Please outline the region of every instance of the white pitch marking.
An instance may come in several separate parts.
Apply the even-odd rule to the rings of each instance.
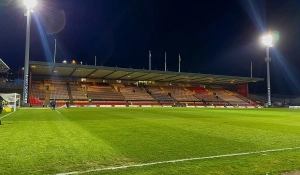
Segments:
[[[40,110],[47,109],[52,109],[50,108],[45,107],[43,108],[21,108],[19,109],[26,110],[31,110],[42,109]]]
[[[61,114],[59,111],[55,110],[57,113]]]
[[[11,113],[5,115],[0,118],[1,119],[15,112],[11,112]]]
[[[181,159],[165,161],[158,162],[154,162],[138,164],[134,165],[121,166],[102,168],[97,169],[82,171],[78,171],[63,173],[59,173],[55,175],[69,175],[87,173],[101,171],[107,170],[126,169],[124,168],[138,167],[155,165],[160,164],[174,163],[179,162],[183,162],[195,160],[199,160],[210,159],[226,157],[240,156],[247,155],[258,154],[262,153],[275,152],[290,150],[300,149],[300,147],[294,147],[292,148],[285,148],[277,149],[267,150],[252,152],[237,153],[220,155],[212,156],[201,157],[191,158]]]

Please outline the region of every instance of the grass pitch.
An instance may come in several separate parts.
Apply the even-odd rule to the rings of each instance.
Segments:
[[[54,174],[71,172],[86,174],[196,174],[279,174],[285,172],[300,169],[300,111],[293,109],[208,109],[186,108],[77,108],[52,110],[46,109],[21,109],[2,119],[2,125],[0,125],[0,174]],[[227,155],[252,152],[258,153],[231,156],[211,157],[212,156]],[[290,148],[292,149],[265,152],[258,151],[281,149]],[[106,169],[104,168],[119,167],[118,169]],[[128,168],[119,168],[126,165]],[[0,118],[6,114],[2,113]]]

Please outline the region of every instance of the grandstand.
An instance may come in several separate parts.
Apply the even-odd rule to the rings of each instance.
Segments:
[[[87,105],[91,106],[110,107],[122,106],[126,107],[137,106],[143,106],[147,107],[156,106],[169,107],[173,106],[188,107],[198,107],[213,106],[222,107],[237,106],[252,107],[257,104],[248,98],[248,83],[262,81],[263,79],[257,78],[230,76],[176,72],[168,72],[153,70],[129,69],[98,66],[78,65],[57,63],[39,62],[31,61],[30,64],[31,79],[29,88],[30,100],[31,106],[48,106],[50,99],[57,99],[57,106],[65,104],[68,99],[73,106],[83,106]]]

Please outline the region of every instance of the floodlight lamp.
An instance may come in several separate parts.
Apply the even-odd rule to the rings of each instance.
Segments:
[[[25,0],[23,1],[25,6],[26,6],[27,9],[31,9],[35,7],[37,3],[37,0]]]
[[[273,39],[272,35],[268,35],[270,34],[263,36],[262,38],[262,42],[265,46],[270,47],[274,46],[273,45]]]

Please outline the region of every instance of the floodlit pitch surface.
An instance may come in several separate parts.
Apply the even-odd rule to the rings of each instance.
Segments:
[[[73,174],[78,173],[89,174],[182,174],[277,174],[300,169],[300,110],[290,109],[214,109],[180,108],[72,108],[70,109],[58,109],[59,112],[48,109],[22,109],[2,119],[2,125],[0,125],[0,174]],[[5,111],[0,117],[5,116]]]

